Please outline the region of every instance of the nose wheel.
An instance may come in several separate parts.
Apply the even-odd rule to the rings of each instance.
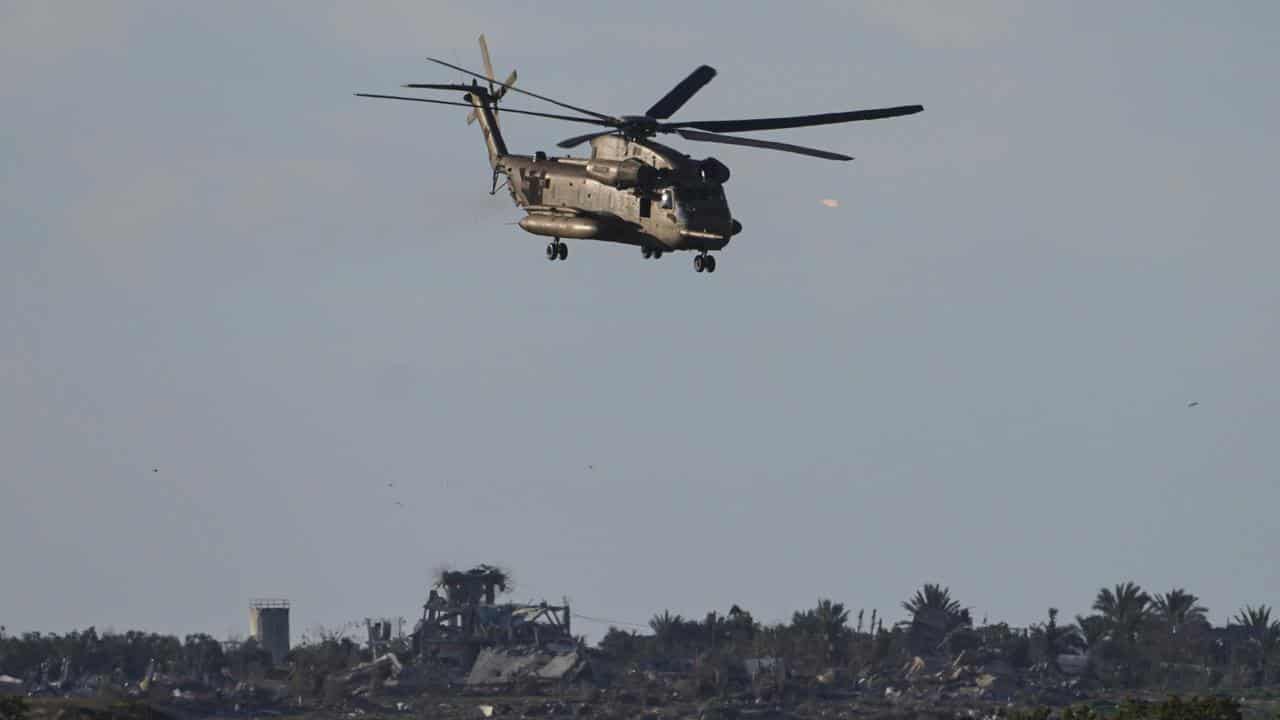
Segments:
[[[716,258],[705,251],[694,256],[694,267],[696,272],[701,273],[714,273],[716,268]]]
[[[642,254],[645,259],[660,259],[663,254],[662,250],[654,248],[642,248]]]
[[[549,261],[560,260],[562,261],[568,258],[568,246],[557,238],[546,246],[546,256]]]

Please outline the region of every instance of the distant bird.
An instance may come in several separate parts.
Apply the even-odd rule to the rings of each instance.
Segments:
[[[1199,401],[1192,401],[1187,403],[1187,407],[1192,408],[1196,407],[1200,405]]]

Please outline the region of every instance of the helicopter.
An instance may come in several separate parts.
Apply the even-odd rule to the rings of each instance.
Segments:
[[[775,150],[835,161],[851,161],[852,156],[781,142],[723,134],[811,126],[896,117],[922,112],[921,104],[810,115],[751,119],[671,122],[670,117],[717,75],[715,68],[701,64],[641,115],[610,115],[556,100],[515,86],[518,74],[512,71],[504,82],[496,79],[484,35],[479,40],[485,74],[430,57],[426,60],[470,77],[470,83],[409,83],[403,88],[463,92],[462,102],[414,96],[354,93],[359,97],[409,101],[469,108],[467,123],[478,122],[485,140],[492,175],[491,196],[506,187],[515,205],[527,213],[517,224],[528,233],[552,238],[546,247],[547,260],[567,260],[569,250],[563,239],[597,240],[640,247],[643,258],[657,259],[672,251],[693,251],[695,272],[715,273],[716,256],[744,226],[731,215],[724,190],[731,169],[713,157],[697,159],[653,140],[655,135],[673,133],[685,140]],[[567,149],[590,143],[590,157],[551,157],[542,151],[528,155],[510,154],[499,127],[499,112],[586,124],[606,128],[562,140],[557,147]],[[578,113],[571,115],[502,107],[498,103],[511,91]]]

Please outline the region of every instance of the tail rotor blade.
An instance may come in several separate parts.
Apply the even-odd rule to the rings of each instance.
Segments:
[[[482,33],[479,37],[479,45],[481,50],[484,67],[490,83],[489,87],[491,95],[495,90],[494,82],[496,79],[485,37]]]
[[[506,94],[509,87],[516,83],[518,75],[514,69],[508,76],[505,82],[497,90],[493,95],[493,100],[495,103],[499,100]],[[469,125],[475,122],[476,118],[476,114],[473,109],[467,116],[467,124]],[[495,105],[494,112],[496,118],[497,113],[497,109]]]
[[[502,84],[497,90],[494,96],[495,101],[500,99],[507,93],[508,89],[516,83],[518,77],[517,73],[514,69]]]

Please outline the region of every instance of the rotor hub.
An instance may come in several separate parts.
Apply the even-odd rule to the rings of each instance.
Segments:
[[[656,134],[659,129],[659,123],[658,119],[643,115],[626,115],[619,118],[621,122],[619,129],[624,135],[637,138],[644,137],[650,137]]]

